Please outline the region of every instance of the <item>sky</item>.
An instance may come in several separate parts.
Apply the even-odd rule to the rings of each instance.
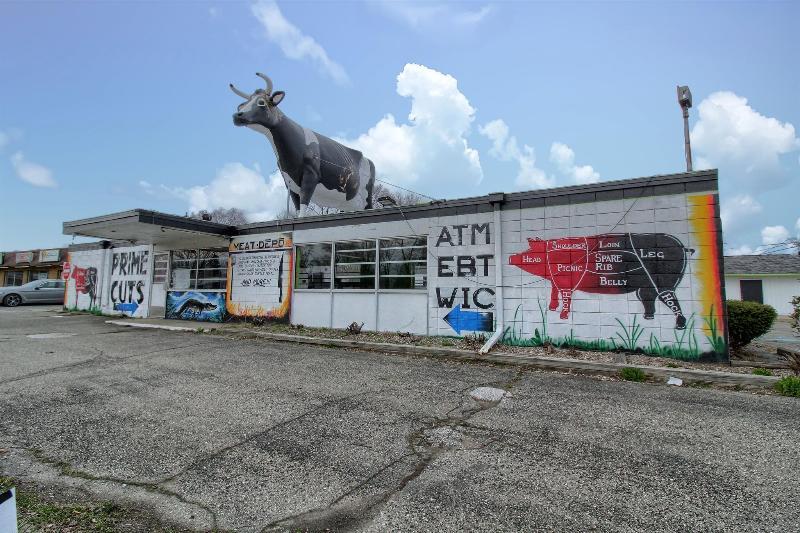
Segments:
[[[72,237],[61,235],[62,222],[140,207],[184,215],[203,208],[238,207],[253,221],[270,219],[286,206],[286,192],[267,139],[250,129],[233,127],[231,116],[241,100],[228,89],[229,82],[248,92],[264,86],[254,72],[266,72],[286,95],[280,105],[285,114],[305,126],[359,149],[375,162],[379,178],[434,198],[455,198],[683,172],[685,168],[682,120],[675,85],[690,85],[694,99],[690,120],[695,168],[718,168],[726,253],[788,251],[785,241],[800,237],[800,93],[800,42],[796,37],[800,3],[580,2],[271,2],[247,2],[0,2],[0,251],[68,245]]]

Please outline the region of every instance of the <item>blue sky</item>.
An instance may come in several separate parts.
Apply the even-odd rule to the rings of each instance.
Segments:
[[[0,250],[61,246],[71,239],[61,234],[61,222],[139,207],[182,214],[191,209],[237,206],[254,219],[267,218],[285,205],[285,188],[274,175],[275,159],[264,137],[231,124],[231,115],[240,100],[226,88],[230,81],[248,92],[263,85],[254,72],[265,71],[287,95],[280,107],[297,122],[360,148],[375,161],[382,178],[431,196],[448,198],[677,172],[684,170],[682,125],[675,84],[690,84],[696,104],[691,113],[696,166],[719,167],[727,249],[742,253],[798,236],[800,227],[800,112],[797,26],[800,10],[797,3],[427,3],[423,2],[237,2],[0,2],[0,197]]]

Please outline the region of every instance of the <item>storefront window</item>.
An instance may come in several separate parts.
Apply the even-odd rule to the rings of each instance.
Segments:
[[[224,290],[226,286],[228,252],[220,250],[180,250],[172,252],[170,275],[170,290],[204,290],[209,291]]]
[[[425,237],[408,237],[404,238],[381,239],[379,244],[380,256],[379,285],[380,289],[425,289],[427,285],[427,242]]]
[[[6,286],[18,286],[22,285],[23,273],[22,271],[8,271],[6,274]]]
[[[339,242],[335,243],[335,264],[334,285],[335,289],[375,289],[376,240],[361,240],[359,241]]]
[[[296,246],[296,260],[297,264],[295,282],[295,287],[301,289],[330,289],[331,283],[331,244],[308,244]]]
[[[29,281],[33,281],[43,279],[47,279],[48,275],[47,271],[30,271],[29,276]]]

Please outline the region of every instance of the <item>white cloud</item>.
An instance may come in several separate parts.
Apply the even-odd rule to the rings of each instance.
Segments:
[[[797,231],[797,237],[800,238],[800,217],[796,220],[795,228]]]
[[[724,255],[758,255],[759,251],[753,249],[748,245],[740,245],[742,246],[727,249]]]
[[[762,245],[772,245],[784,243],[791,236],[787,228],[781,225],[775,226],[767,226],[761,229]]]
[[[26,160],[22,152],[17,152],[12,155],[10,159],[18,177],[24,181],[34,186],[39,187],[53,188],[58,186],[52,176],[52,171],[46,167],[36,163]]]
[[[763,209],[761,204],[755,198],[748,194],[741,194],[722,202],[721,211],[721,216],[723,227],[727,231],[742,224],[749,216],[760,213]]]
[[[568,145],[559,142],[555,142],[551,144],[550,155],[550,160],[556,165],[560,172],[569,177],[577,184],[582,184],[595,183],[599,181],[600,177],[599,173],[594,170],[592,166],[588,165],[579,166],[575,164],[575,153]]]
[[[476,10],[464,9],[458,4],[439,2],[424,2],[397,0],[384,0],[376,3],[384,12],[408,25],[415,30],[436,29],[440,30],[445,26],[453,28],[471,28],[483,21],[493,10],[492,6],[485,5]]]
[[[480,133],[492,141],[492,146],[489,153],[496,158],[502,161],[516,161],[519,165],[519,169],[515,184],[522,188],[545,188],[554,186],[554,179],[547,176],[545,172],[537,167],[534,149],[528,145],[524,145],[520,148],[515,136],[511,136],[507,124],[501,119],[496,119],[479,128]]]
[[[448,183],[452,184],[473,185],[479,183],[483,176],[478,152],[469,146],[467,139],[475,112],[465,95],[460,92],[454,77],[418,64],[407,64],[397,78],[397,94],[411,99],[411,108],[407,123],[398,123],[392,114],[387,114],[365,133],[352,140],[336,139],[343,143],[361,151],[375,163],[378,176],[400,184],[410,184],[423,180],[431,193],[436,185]]]
[[[15,128],[4,130],[0,130],[0,149],[2,149],[13,142],[18,141],[22,136],[22,131]]]
[[[257,221],[274,219],[276,215],[286,208],[287,194],[285,184],[280,172],[276,171],[266,179],[261,173],[258,164],[251,168],[237,162],[226,164],[208,185],[199,185],[188,188],[159,186],[159,190],[185,200],[188,204],[188,210],[192,212],[236,207],[244,211],[249,221]],[[145,192],[151,194],[155,191],[153,185],[143,180],[138,182]]]
[[[764,188],[765,182],[772,186],[779,185],[782,181],[779,156],[800,149],[800,139],[796,138],[794,125],[760,114],[749,105],[747,99],[729,91],[714,92],[699,104],[699,119],[692,129],[692,144],[699,156],[696,167],[701,168],[719,167],[722,175],[752,187]]]
[[[274,1],[270,0],[261,0],[251,5],[251,11],[265,29],[267,38],[272,42],[280,47],[285,56],[294,60],[307,60],[313,63],[323,72],[331,77],[337,84],[346,85],[350,83],[349,78],[343,67],[331,59],[325,49],[311,37],[306,35],[296,26],[286,19]]]

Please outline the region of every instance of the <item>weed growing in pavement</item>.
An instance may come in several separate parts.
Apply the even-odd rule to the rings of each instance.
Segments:
[[[77,504],[73,503],[61,503],[44,501],[37,495],[27,490],[21,490],[13,478],[0,476],[0,491],[16,485],[16,498],[19,526],[20,531],[81,531],[103,533],[115,531],[121,520],[125,518],[125,513],[118,506],[111,502]]]
[[[673,368],[678,368],[681,366],[677,364],[672,362],[668,362],[667,364],[666,362],[666,367]]]
[[[782,395],[800,398],[800,377],[794,376],[787,376],[779,380],[775,385],[775,390]]]
[[[632,367],[626,367],[620,370],[620,376],[623,380],[637,382],[643,382],[647,380],[647,374],[642,370],[638,368]]]
[[[752,374],[756,375],[765,376],[771,376],[773,375],[771,371],[767,369],[763,368],[757,368],[753,369]]]

